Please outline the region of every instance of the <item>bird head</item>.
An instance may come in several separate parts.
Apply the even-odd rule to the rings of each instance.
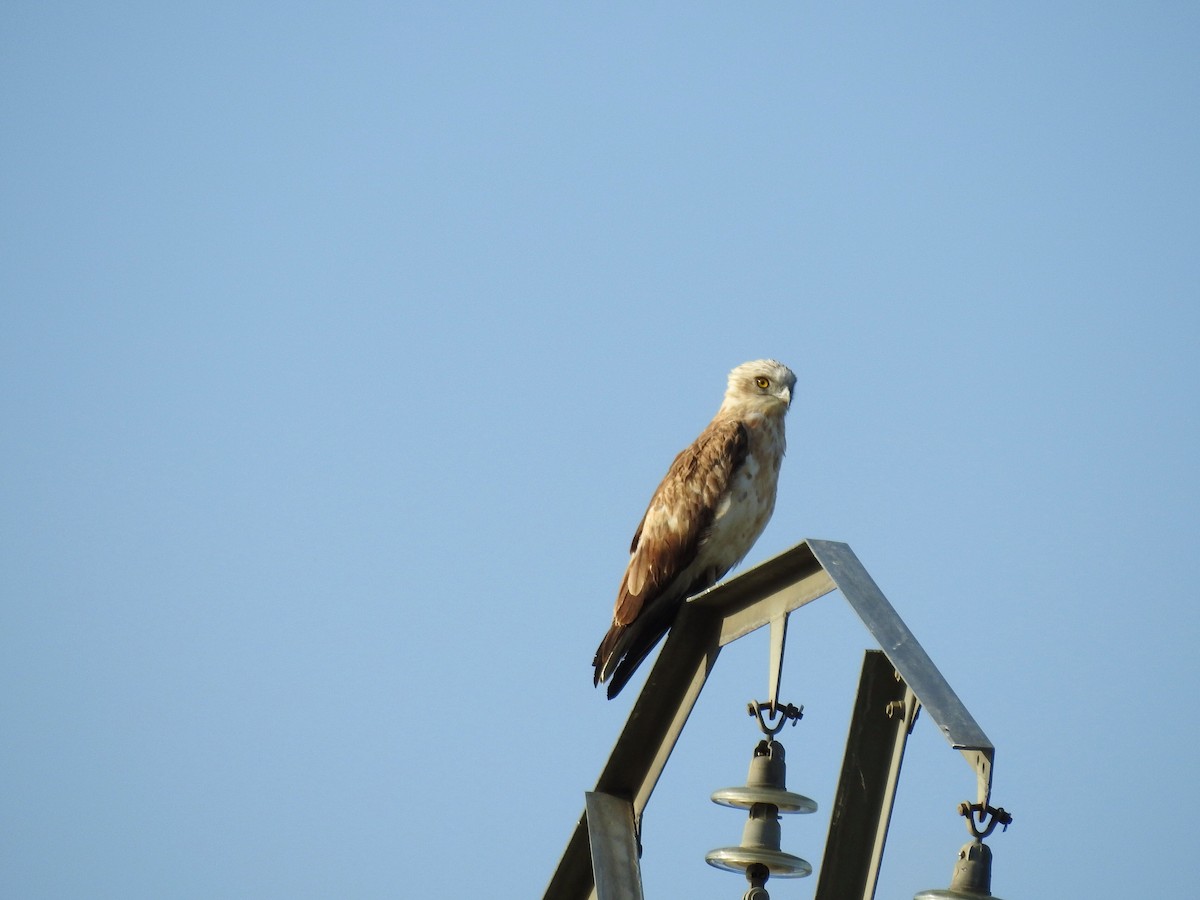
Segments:
[[[765,414],[783,414],[790,405],[796,380],[795,374],[785,365],[775,360],[758,360],[739,365],[730,372],[723,408],[735,407]]]

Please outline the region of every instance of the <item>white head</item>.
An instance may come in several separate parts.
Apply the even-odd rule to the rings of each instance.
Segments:
[[[722,409],[736,407],[741,410],[782,416],[789,408],[796,379],[795,374],[785,365],[775,360],[758,360],[739,365],[730,372]]]

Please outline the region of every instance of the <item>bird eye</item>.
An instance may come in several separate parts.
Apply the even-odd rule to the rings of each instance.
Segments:
[[[763,376],[756,377],[756,382],[757,386],[761,389],[767,389],[770,383],[769,379]]]

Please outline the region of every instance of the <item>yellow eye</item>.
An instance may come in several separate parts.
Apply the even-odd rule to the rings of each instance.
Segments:
[[[769,379],[763,376],[756,377],[756,383],[759,388],[764,390],[768,388],[770,384]]]

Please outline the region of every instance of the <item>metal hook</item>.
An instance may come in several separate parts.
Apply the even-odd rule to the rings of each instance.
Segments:
[[[770,738],[780,732],[786,723],[790,720],[794,726],[803,716],[803,706],[797,707],[791,704],[780,706],[777,701],[760,702],[752,700],[748,705],[748,714],[757,718],[760,729]],[[778,722],[774,724],[768,724],[768,720],[774,720],[778,715]]]
[[[998,824],[1002,826],[1002,831],[1006,831],[1008,825],[1012,823],[1013,816],[1002,808],[996,808],[978,803],[971,804],[965,802],[959,804],[958,813],[966,818],[969,831],[977,839],[982,839],[990,835]],[[981,825],[976,825],[977,818]]]

